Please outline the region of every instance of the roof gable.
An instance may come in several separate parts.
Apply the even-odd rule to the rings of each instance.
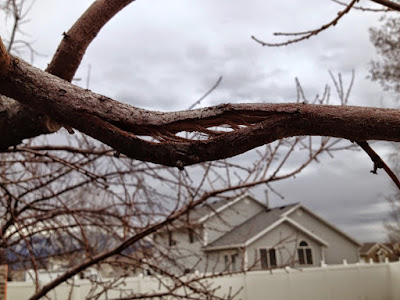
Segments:
[[[374,242],[370,243],[364,243],[361,248],[360,250],[360,254],[363,255],[368,255],[374,252],[374,251],[378,251],[380,249],[386,249],[384,250],[388,253],[393,253],[393,250],[391,249],[386,245],[382,243],[377,242]]]
[[[250,244],[284,222],[289,220],[283,215],[289,210],[298,205],[299,204],[293,204],[284,206],[271,209],[267,209],[259,213],[228,232],[218,239],[208,245],[204,250],[213,250],[225,248],[240,247],[244,247]],[[301,226],[297,226],[302,231],[309,235]],[[317,238],[318,241],[325,245],[327,243]],[[291,225],[296,227],[297,224],[291,224]]]
[[[320,236],[316,234],[311,230],[305,227],[291,217],[295,212],[301,209],[312,217],[318,222],[339,234],[356,245],[361,247],[360,243],[299,203],[287,205],[270,209],[265,205],[248,194],[245,194],[232,200],[225,200],[210,204],[200,208],[191,219],[197,223],[202,223],[239,202],[245,199],[249,199],[261,205],[264,209],[252,217],[248,219],[212,242],[203,249],[206,251],[242,247],[246,247],[256,241],[281,224],[286,223],[308,236],[320,244],[327,247],[328,243]]]
[[[300,209],[302,209],[323,224],[347,239],[358,246],[361,246],[361,243],[345,233],[341,230],[318,215],[310,210],[306,207],[300,204],[299,204],[291,210],[287,211],[285,214],[286,217],[290,218],[290,214],[291,215],[296,211]]]
[[[324,225],[358,246],[362,246],[359,242],[305,207],[298,203],[296,203],[263,211],[238,226],[218,239],[208,245],[204,250],[212,250],[232,248],[242,247],[246,247],[266,234],[276,227],[285,222],[289,224],[313,239],[322,245],[327,247],[328,243],[324,239],[303,226],[289,217],[298,210],[302,209]]]
[[[227,199],[228,200],[221,200],[214,203],[209,204],[199,207],[199,209],[195,210],[191,216],[192,220],[198,223],[203,223],[209,219],[213,216],[218,214],[232,206],[237,203],[246,199],[253,201],[259,205],[263,208],[268,209],[265,205],[247,193],[242,195],[231,200]]]

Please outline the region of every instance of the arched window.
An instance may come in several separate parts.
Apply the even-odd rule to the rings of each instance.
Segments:
[[[297,252],[298,252],[298,260],[300,265],[312,265],[313,263],[312,250],[308,243],[303,240],[299,244]]]
[[[307,242],[303,241],[301,241],[299,245],[299,246],[303,247],[307,247],[308,246]]]

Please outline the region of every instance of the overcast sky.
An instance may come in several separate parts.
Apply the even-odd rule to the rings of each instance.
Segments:
[[[142,1],[138,0],[117,15],[101,32],[89,48],[75,77],[82,78],[78,84],[85,87],[89,66],[91,66],[90,89],[127,103],[145,108],[164,111],[185,109],[213,85],[219,76],[224,76],[220,86],[200,105],[207,106],[227,102],[294,102],[297,98],[294,78],[298,77],[307,96],[312,100],[316,94],[322,94],[325,84],[331,82],[328,70],[342,74],[345,84],[349,83],[354,68],[356,77],[349,101],[350,105],[380,106],[393,107],[397,105],[392,94],[382,92],[380,85],[366,79],[369,61],[375,57],[374,49],[369,41],[368,28],[378,25],[379,14],[353,11],[334,27],[307,41],[286,47],[276,48],[262,47],[250,39],[251,34],[266,41],[276,40],[272,34],[276,31],[301,31],[318,27],[335,16],[340,6],[328,0],[279,1],[249,0],[245,1],[219,0],[190,1],[186,0]],[[344,151],[335,155],[334,159],[324,156],[319,164],[314,163],[295,179],[273,185],[285,196],[285,200],[271,198],[271,204],[278,205],[295,202],[301,202],[360,241],[383,240],[387,237],[382,225],[389,208],[384,196],[393,192],[390,182],[385,173],[371,174],[372,164],[364,152]],[[22,28],[27,35],[19,37],[33,42],[34,48],[44,56],[35,56],[34,65],[44,69],[54,53],[62,35],[92,2],[84,0],[37,0],[29,15],[30,22]],[[385,157],[393,150],[387,143],[376,142],[372,146]],[[6,37],[5,26],[0,26],[0,34]],[[337,97],[332,97],[331,103],[338,103]]]

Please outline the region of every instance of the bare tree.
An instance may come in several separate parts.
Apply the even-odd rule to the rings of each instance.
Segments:
[[[400,92],[400,86],[399,81],[400,75],[399,70],[398,59],[400,56],[400,49],[399,45],[400,39],[400,19],[396,17],[391,17],[387,16],[382,19],[382,25],[378,28],[370,28],[370,38],[380,56],[380,60],[376,60],[372,61],[370,70],[371,78],[372,80],[377,81],[386,89],[392,89],[397,92]]]
[[[1,182],[2,220],[1,225],[2,235],[3,263],[9,264],[12,270],[31,268],[35,270],[51,267],[48,261],[56,259],[64,261],[66,269],[62,275],[44,287],[37,281],[38,275],[34,276],[38,286],[38,293],[31,299],[38,299],[53,288],[92,266],[96,266],[104,262],[119,270],[124,266],[129,266],[127,271],[114,275],[115,280],[121,280],[136,270],[148,267],[170,278],[175,278],[176,286],[168,286],[172,295],[183,285],[196,284],[204,276],[186,283],[181,275],[171,273],[151,262],[158,256],[174,260],[174,256],[152,245],[151,234],[182,219],[195,207],[216,196],[230,198],[258,184],[267,184],[296,175],[324,152],[329,153],[346,147],[337,140],[321,139],[318,145],[314,139],[302,137],[277,142],[255,153],[258,157],[251,166],[240,165],[232,161],[219,161],[193,167],[182,171],[133,160],[123,156],[115,157],[112,151],[100,148],[97,143],[83,138],[76,141],[77,146],[36,146],[32,144],[12,149],[2,156]],[[302,149],[304,154],[293,170],[283,170],[285,163],[295,155],[299,159],[297,151]],[[206,289],[196,288],[196,293],[211,293]]]

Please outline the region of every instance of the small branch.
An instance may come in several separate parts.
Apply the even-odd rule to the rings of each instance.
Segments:
[[[400,181],[391,169],[381,158],[369,145],[366,141],[357,141],[356,143],[369,155],[374,164],[374,167],[371,173],[377,174],[377,169],[381,168],[385,170],[385,171],[389,176],[398,188],[400,191]]]
[[[194,108],[197,105],[211,93],[216,89],[221,82],[223,77],[221,76],[220,76],[214,85],[201,97],[188,108],[188,110],[190,110]]]
[[[360,10],[360,11],[373,12],[387,12],[391,10],[389,8],[383,9],[379,9],[371,8],[360,6],[353,6],[353,9]],[[331,1],[343,6],[347,6],[348,4],[344,2],[337,0],[331,0]]]
[[[13,9],[14,23],[12,28],[10,40],[7,50],[10,53],[14,43],[14,42],[18,27],[19,27],[19,21],[21,20],[20,15],[20,11],[19,11],[17,6],[15,0],[13,0],[12,3]]]
[[[268,43],[263,41],[259,39],[254,36],[251,36],[252,39],[263,46],[276,47],[281,46],[285,46],[305,40],[317,35],[321,32],[331,27],[336,25],[339,20],[346,14],[348,13],[358,0],[352,0],[346,7],[344,10],[338,12],[337,16],[330,22],[323,25],[319,29],[310,30],[302,32],[287,33],[277,32],[273,35],[280,36],[301,36],[297,38],[290,39],[284,42],[274,43]],[[386,1],[384,0],[377,0],[380,1]]]

